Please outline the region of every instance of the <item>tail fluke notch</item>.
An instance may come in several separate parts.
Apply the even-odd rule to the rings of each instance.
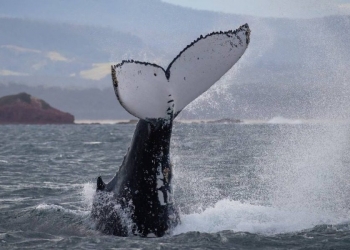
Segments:
[[[166,70],[158,65],[144,62],[134,61],[122,61],[122,63],[112,66],[112,78],[116,94],[121,105],[131,114],[141,119],[172,119],[191,102],[207,90],[225,74],[241,57],[244,53],[250,41],[250,31],[249,26],[245,24],[235,31],[215,32],[200,37],[189,45],[175,57]]]

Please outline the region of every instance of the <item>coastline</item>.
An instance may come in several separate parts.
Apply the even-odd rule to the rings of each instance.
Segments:
[[[343,120],[321,119],[281,119],[279,120],[274,118],[269,120],[249,119],[234,119],[230,120],[224,119],[207,119],[175,120],[175,123],[186,124],[230,124],[253,125],[266,124],[269,125],[291,125],[314,124],[335,124],[333,123],[342,124],[350,124],[350,120]],[[75,124],[79,125],[92,124],[110,125],[117,124],[136,124],[138,120],[134,119],[129,120],[127,119],[115,120],[109,119],[111,120],[91,120],[85,119],[87,120],[75,120]]]

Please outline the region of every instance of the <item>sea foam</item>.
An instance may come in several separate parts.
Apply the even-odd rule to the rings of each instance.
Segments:
[[[326,224],[337,224],[346,222],[346,218],[339,218],[335,215],[324,213],[315,213],[311,210],[305,210],[301,209],[296,211],[286,208],[280,208],[242,203],[238,201],[233,201],[226,199],[218,201],[213,207],[206,208],[203,212],[190,214],[181,216],[182,223],[174,229],[174,234],[178,234],[195,231],[210,233],[214,233],[225,230],[231,230],[237,232],[244,232],[264,234],[268,235],[293,232],[312,228],[317,225]]]

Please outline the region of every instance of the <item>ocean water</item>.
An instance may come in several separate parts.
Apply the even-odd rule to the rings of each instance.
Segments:
[[[271,124],[175,124],[172,138],[171,155],[174,166],[174,188],[175,200],[181,211],[182,223],[174,231],[172,235],[161,238],[120,237],[104,235],[96,231],[90,217],[90,211],[95,188],[96,177],[100,175],[107,181],[117,171],[132,137],[135,125],[0,125],[0,249],[203,249],[350,249],[350,125],[333,123],[321,124]]]

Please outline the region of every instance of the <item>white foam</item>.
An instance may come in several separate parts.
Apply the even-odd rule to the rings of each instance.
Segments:
[[[0,202],[18,202],[22,201],[29,200],[32,198],[30,197],[16,197],[12,198],[6,198],[4,199],[0,198]]]
[[[103,143],[101,142],[83,142],[83,144],[88,145],[97,145]]]
[[[174,234],[187,233],[185,232],[194,231],[213,233],[225,230],[231,230],[237,232],[245,232],[267,234],[267,235],[292,232],[308,229],[321,224],[337,224],[346,221],[346,218],[338,218],[334,215],[317,213],[311,210],[291,210],[287,208],[278,208],[256,205],[223,199],[216,203],[214,207],[210,207],[199,213],[194,213],[186,215],[182,215],[181,219],[182,223],[174,229]]]
[[[300,124],[304,123],[300,120],[296,119],[289,119],[282,117],[275,117],[273,118],[266,123],[273,124],[293,124],[291,125],[296,124],[294,125],[298,124]]]
[[[120,122],[127,122],[130,120],[76,120],[75,123],[78,124],[116,124]]]
[[[84,184],[82,189],[81,190],[81,195],[83,204],[85,209],[90,211],[91,210],[94,197],[95,191],[95,186],[93,183],[89,182]]]
[[[64,208],[64,207],[59,205],[51,204],[42,203],[42,204],[37,205],[35,209],[40,210],[52,210],[60,212],[73,214],[76,215],[86,215],[91,212],[90,211],[72,210],[73,209]]]
[[[258,205],[225,199],[219,201],[212,207],[208,207],[201,212],[181,215],[181,224],[174,229],[174,235],[195,231],[210,233],[214,233],[226,230],[231,230],[235,232],[243,232],[256,233],[268,235],[302,231],[300,230],[310,229],[317,225],[328,224],[334,225],[348,222],[349,214],[344,214],[332,213],[332,211],[319,209],[308,206],[290,207],[292,206],[282,206],[278,207]],[[51,209],[79,215],[85,215],[90,213],[95,191],[93,183],[87,183],[83,185],[81,193],[82,201],[84,205],[83,211],[71,210],[58,205],[50,204],[41,204],[35,209],[49,210]]]

